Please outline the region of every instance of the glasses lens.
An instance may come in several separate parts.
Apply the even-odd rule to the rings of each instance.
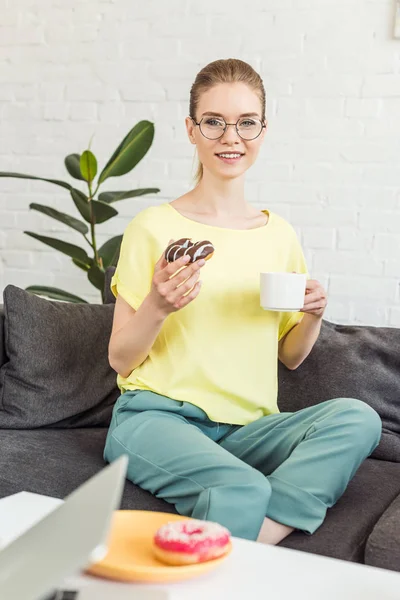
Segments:
[[[223,135],[226,125],[224,120],[222,119],[211,117],[207,117],[201,121],[200,125],[200,129],[202,133],[206,138],[211,139],[217,139]]]
[[[243,139],[250,140],[256,138],[261,133],[262,127],[262,122],[256,119],[246,117],[239,120],[237,126],[239,134]]]

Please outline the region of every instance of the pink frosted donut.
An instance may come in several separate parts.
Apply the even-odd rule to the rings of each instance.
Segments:
[[[222,556],[228,552],[230,548],[230,532],[224,527],[216,523],[206,521],[190,519],[191,520],[179,520],[170,522],[162,526],[156,533],[154,537],[154,552],[158,559],[168,564],[175,565],[181,565],[197,563],[208,561]]]

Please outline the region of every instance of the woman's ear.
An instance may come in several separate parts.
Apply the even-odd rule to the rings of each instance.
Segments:
[[[263,140],[268,128],[268,123],[267,119],[264,119],[262,122],[263,125],[265,126],[262,131],[261,138]]]
[[[195,134],[194,136],[195,125],[194,121],[189,117],[186,117],[185,121],[187,132],[189,139],[189,140],[192,144],[196,145]]]

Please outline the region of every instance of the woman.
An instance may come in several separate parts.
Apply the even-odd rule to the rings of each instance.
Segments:
[[[337,501],[362,461],[372,452],[380,440],[381,422],[376,412],[360,400],[344,398],[330,400],[294,413],[280,413],[277,404],[277,358],[289,369],[295,369],[306,359],[318,337],[326,302],[326,293],[318,282],[309,278],[301,312],[269,312],[260,308],[259,273],[263,271],[308,272],[302,251],[292,226],[276,214],[252,207],[244,198],[245,173],[256,159],[266,132],[265,93],[261,77],[244,61],[230,59],[214,61],[199,72],[190,92],[190,116],[185,119],[189,140],[197,149],[200,162],[195,188],[172,202],[143,210],[131,221],[124,234],[119,262],[111,286],[117,298],[109,351],[110,365],[117,371],[121,397],[117,400],[105,447],[105,460],[112,461],[123,453],[129,456],[128,478],[136,484],[172,504],[180,514],[222,523],[236,536],[276,544],[295,529],[312,534],[323,522],[327,509]],[[172,240],[187,238],[211,241],[216,249],[213,258],[189,264],[183,258],[167,264],[163,251]]]

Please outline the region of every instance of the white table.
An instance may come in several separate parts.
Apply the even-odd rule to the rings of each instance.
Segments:
[[[253,600],[257,598],[271,600],[400,600],[400,573],[365,566],[278,547],[268,546],[234,538],[232,553],[218,569],[202,576],[183,582],[163,585],[114,583],[83,575],[69,577],[64,583],[65,588],[81,590],[77,600],[172,600],[223,600],[238,599]],[[0,500],[0,537],[4,544],[8,543],[58,505],[61,500],[23,492]]]

